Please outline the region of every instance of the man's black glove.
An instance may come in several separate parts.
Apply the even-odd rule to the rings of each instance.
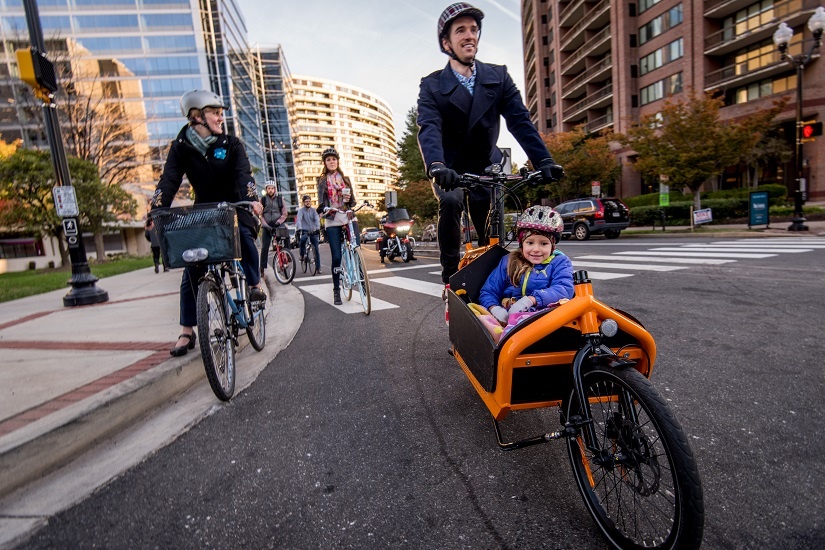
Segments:
[[[548,183],[556,181],[560,179],[565,175],[563,167],[557,164],[550,158],[548,158],[543,160],[539,163],[538,168],[541,172],[545,183]]]
[[[459,179],[459,174],[455,171],[446,167],[443,163],[438,162],[431,164],[430,173],[430,177],[434,178],[437,185],[446,191],[450,191],[456,188],[456,185]]]

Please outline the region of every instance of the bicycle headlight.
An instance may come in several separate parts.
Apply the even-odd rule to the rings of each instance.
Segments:
[[[618,324],[615,320],[611,319],[605,319],[600,326],[600,331],[602,335],[609,338],[615,336],[618,332]]]
[[[190,263],[204,261],[208,256],[208,250],[204,248],[195,248],[191,249],[188,249],[183,252],[182,255],[183,260]]]

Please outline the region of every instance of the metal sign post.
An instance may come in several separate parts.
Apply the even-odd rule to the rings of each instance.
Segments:
[[[36,96],[43,100],[43,113],[57,185],[53,191],[57,214],[63,218],[63,226],[72,266],[72,276],[68,283],[73,287],[63,298],[63,306],[76,306],[94,304],[108,301],[108,293],[95,285],[98,279],[91,273],[78,223],[79,212],[62,141],[54,97],[57,87],[53,64],[46,58],[45,47],[36,0],[23,0],[32,47],[28,50],[18,50],[17,55],[21,72],[21,79],[33,88]]]

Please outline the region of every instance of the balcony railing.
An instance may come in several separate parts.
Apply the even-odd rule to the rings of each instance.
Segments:
[[[567,5],[564,10],[559,13],[559,24],[562,25],[572,12],[573,12],[583,4],[585,0],[574,0]]]
[[[610,0],[603,0],[587,12],[577,24],[571,27],[566,31],[562,33],[560,40],[560,44],[562,47],[574,37],[577,35],[591,24],[596,15],[602,11],[609,9]]]
[[[770,13],[769,11],[762,14],[764,18],[759,25],[737,33],[736,26],[728,27],[710,34],[705,39],[705,50],[708,51],[727,43],[741,40],[771,28],[786,20],[791,16],[799,13],[805,10],[814,10],[818,5],[818,0],[786,0],[775,3]]]
[[[565,118],[572,116],[596,103],[604,98],[613,94],[613,88],[611,83],[596,92],[594,92],[565,110]]]
[[[764,72],[771,68],[784,63],[782,60],[778,51],[772,51],[757,58],[739,63],[732,64],[707,74],[705,79],[707,88],[718,86],[725,83],[751,75]]]
[[[595,132],[613,124],[613,116],[612,112],[607,114],[588,122],[585,127],[586,132],[591,133]]]
[[[563,74],[567,69],[583,58],[599,44],[605,40],[611,38],[611,30],[609,26],[607,26],[600,32],[593,37],[566,59],[561,65],[561,70]]]
[[[610,67],[612,62],[611,55],[608,54],[604,59],[581,73],[562,87],[562,93],[563,95],[567,93],[584,82],[585,82],[594,75]]]

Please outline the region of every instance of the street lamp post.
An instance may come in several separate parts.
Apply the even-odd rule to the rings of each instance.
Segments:
[[[790,231],[805,231],[809,229],[804,223],[803,209],[805,186],[805,180],[803,176],[803,166],[802,149],[803,139],[802,132],[803,120],[802,107],[803,103],[802,88],[803,71],[805,67],[812,59],[815,52],[819,49],[823,32],[825,28],[825,8],[819,6],[808,21],[808,27],[812,33],[814,41],[807,53],[803,51],[797,55],[788,55],[788,45],[794,33],[792,29],[785,22],[781,23],[773,35],[773,41],[780,53],[782,59],[786,60],[795,67],[797,80],[796,84],[797,98],[796,112],[795,151],[797,173],[796,186],[794,197],[794,212],[792,222],[788,229]]]

